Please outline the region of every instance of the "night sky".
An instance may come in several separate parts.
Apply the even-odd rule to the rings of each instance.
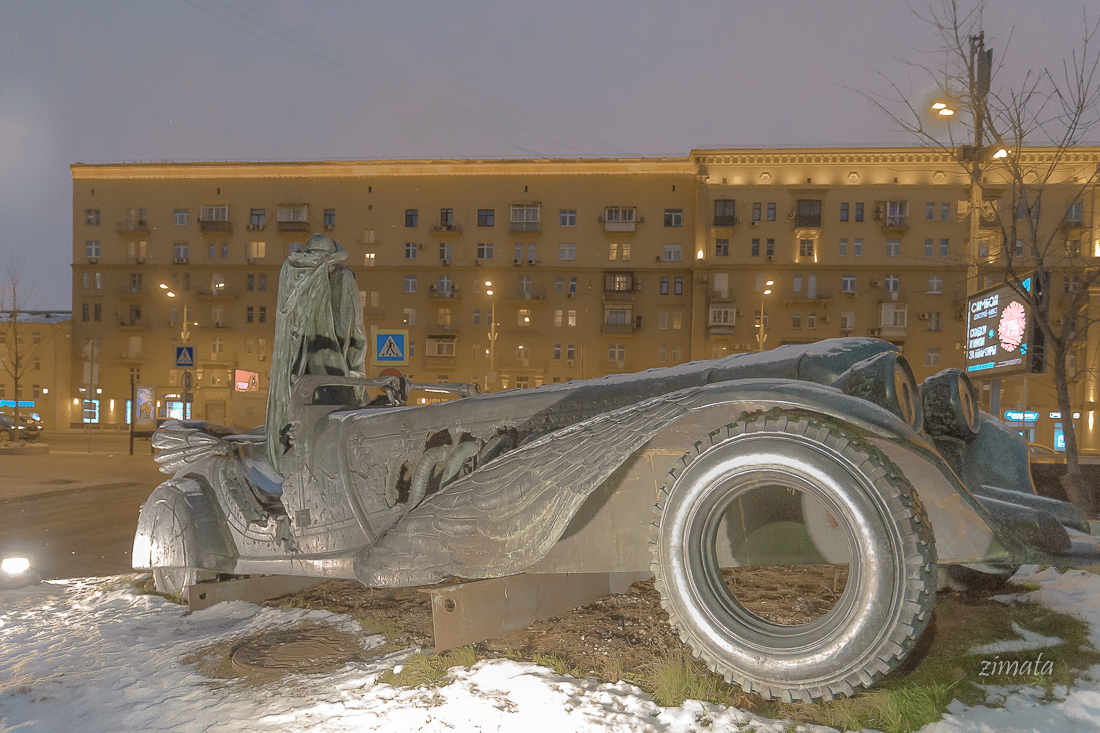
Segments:
[[[71,292],[71,180],[68,167],[73,162],[588,156],[684,156],[694,147],[840,146],[903,145],[913,142],[858,92],[878,95],[889,78],[914,99],[929,98],[935,83],[911,62],[943,67],[937,36],[903,3],[892,0],[729,2],[528,2],[299,2],[288,0],[140,0],[84,3],[0,0],[0,275],[21,266],[25,308],[69,308]],[[1006,84],[1030,68],[1056,67],[1081,40],[1086,8],[1096,22],[1095,2],[1004,0],[987,3],[982,26]]]

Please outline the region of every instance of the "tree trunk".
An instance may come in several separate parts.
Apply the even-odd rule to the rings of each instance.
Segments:
[[[1073,410],[1071,405],[1064,353],[1060,359],[1056,348],[1053,360],[1049,360],[1053,368],[1055,385],[1065,443],[1065,451],[1067,471],[1061,482],[1071,502],[1081,509],[1091,521],[1097,517],[1095,493],[1092,486],[1085,482],[1081,472],[1078,454],[1075,428],[1073,422]]]

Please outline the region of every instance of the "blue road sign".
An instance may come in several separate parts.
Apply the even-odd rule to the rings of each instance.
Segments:
[[[389,330],[385,331],[377,330],[372,333],[374,340],[374,350],[372,356],[372,361],[377,364],[398,365],[408,365],[407,351],[408,339],[408,332],[404,330]]]
[[[193,367],[195,363],[194,360],[194,346],[178,346],[176,349],[176,358],[175,365],[178,367]]]

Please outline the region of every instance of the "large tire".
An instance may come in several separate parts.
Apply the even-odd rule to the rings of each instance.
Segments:
[[[839,428],[798,415],[772,412],[752,420],[731,424],[710,434],[683,457],[659,495],[652,532],[653,569],[663,605],[682,640],[717,673],[764,698],[806,702],[853,694],[894,669],[910,652],[929,621],[936,593],[936,557],[932,529],[915,491],[896,466],[878,450]],[[797,626],[776,625],[750,612],[735,599],[723,581],[715,547],[721,521],[737,497],[755,488],[780,485],[802,491],[823,503],[847,533],[851,557],[847,584],[834,608],[816,620]]]

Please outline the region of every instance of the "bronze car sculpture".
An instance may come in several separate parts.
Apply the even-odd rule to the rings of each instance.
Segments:
[[[525,573],[651,571],[672,624],[686,643],[716,672],[768,698],[806,701],[852,694],[882,677],[906,658],[931,618],[939,565],[958,564],[996,575],[1014,563],[1093,564],[1100,562],[1100,547],[1076,507],[1035,495],[1028,471],[1027,444],[1005,424],[977,410],[976,391],[963,371],[948,368],[918,386],[904,357],[889,342],[850,337],[609,377],[486,394],[466,384],[417,384],[397,375],[372,378],[305,373],[292,379],[280,473],[273,470],[263,428],[246,434],[202,422],[167,422],[154,437],[162,472],[171,474],[142,507],[134,550],[134,568],[153,570],[159,588],[174,591],[206,574],[278,574],[355,579],[370,587],[408,587],[454,578],[492,578]],[[723,567],[820,563],[848,564],[848,579],[833,609],[811,622],[787,627],[746,610],[723,581]],[[451,401],[422,405],[406,404],[413,389],[451,394]],[[329,404],[339,388],[345,404]]]

